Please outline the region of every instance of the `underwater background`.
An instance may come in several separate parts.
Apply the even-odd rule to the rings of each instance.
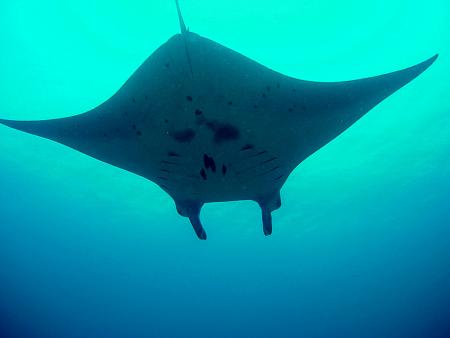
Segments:
[[[233,1],[180,0],[185,21],[192,31],[216,41],[286,75],[314,81],[341,81],[382,74],[414,65],[437,53],[441,55],[429,70],[374,108],[351,128],[298,166],[281,191],[283,206],[273,214],[274,232],[269,238],[263,235],[258,204],[248,201],[206,204],[201,216],[208,233],[208,241],[198,241],[187,219],[178,215],[172,200],[154,183],[50,141],[0,126],[0,337],[409,337],[450,338],[450,3],[446,0],[411,1],[401,0]],[[162,43],[180,31],[174,1],[107,1],[5,0],[0,2],[0,119],[42,119],[69,116],[89,110],[110,97],[134,71]]]

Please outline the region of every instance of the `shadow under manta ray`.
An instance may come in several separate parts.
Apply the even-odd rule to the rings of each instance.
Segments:
[[[254,200],[261,206],[264,235],[272,233],[271,212],[281,207],[280,189],[293,169],[310,155],[340,134],[377,104],[420,74],[434,62],[438,55],[412,67],[380,76],[344,82],[322,83],[298,80],[273,71],[234,51],[186,30],[177,0],[176,2],[181,31],[157,49],[110,99],[87,113],[66,118],[36,121],[0,120],[4,125],[59,142],[95,158],[142,176],[156,183],[174,199],[179,214],[188,217],[198,237],[206,240],[206,234],[198,217],[203,203],[211,202],[241,200]]]

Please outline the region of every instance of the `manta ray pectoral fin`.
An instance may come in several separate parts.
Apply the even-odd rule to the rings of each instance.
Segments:
[[[54,123],[55,120],[26,121],[8,120],[0,119],[0,123],[11,128],[18,130],[35,135],[51,139],[55,135],[59,128],[58,123]]]
[[[315,136],[312,140],[306,153],[309,155],[316,151],[343,132],[375,106],[425,71],[437,58],[438,54],[414,66],[382,75],[355,80],[339,82],[310,82],[306,81],[300,82],[301,91],[297,91],[298,99],[297,106],[303,106],[304,113],[299,115],[308,126],[315,131]]]
[[[359,117],[396,91],[407,84],[422,73],[434,63],[438,56],[438,53],[432,57],[420,63],[408,68],[377,76],[344,82],[317,83],[317,86],[313,85],[320,94],[316,99],[321,100],[330,108],[335,109],[344,106],[346,111],[351,106],[356,111],[351,114],[355,117]]]
[[[123,122],[113,114],[108,118],[104,118],[98,114],[98,110],[95,109],[90,112],[69,117],[63,118],[44,120],[27,121],[7,120],[0,120],[0,124],[2,124],[17,130],[55,141],[87,155],[118,167],[131,171],[140,175],[145,175],[144,171],[139,169],[136,158],[138,153],[129,149],[137,149],[132,142],[133,129],[127,130],[123,127]],[[116,151],[119,149],[123,151]]]
[[[76,141],[85,139],[94,136],[98,136],[105,128],[113,128],[106,123],[100,124],[101,121],[98,117],[97,113],[100,109],[95,109],[86,113],[68,117],[44,120],[33,120],[29,121],[23,120],[6,120],[0,119],[0,123],[14,129],[42,137],[76,148]],[[113,118],[109,120],[115,121]]]
[[[178,213],[182,216],[188,217],[195,232],[198,238],[202,240],[206,240],[207,238],[206,232],[203,227],[200,220],[199,214],[203,203],[195,201],[175,201],[177,210]]]

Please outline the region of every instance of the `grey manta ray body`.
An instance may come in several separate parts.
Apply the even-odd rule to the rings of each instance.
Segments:
[[[433,63],[437,55],[417,65],[400,71],[365,79],[342,82],[324,83],[298,80],[273,71],[228,48],[186,30],[177,2],[181,30],[181,34],[175,35],[153,53],[110,99],[87,113],[66,118],[37,121],[0,120],[4,125],[56,141],[100,160],[142,176],[156,183],[172,197],[180,214],[189,218],[198,238],[207,239],[199,217],[203,203],[211,202],[241,200],[254,200],[261,206],[264,234],[272,233],[271,212],[281,206],[280,190],[292,170],[306,158],[345,130],[377,104],[420,74]]]

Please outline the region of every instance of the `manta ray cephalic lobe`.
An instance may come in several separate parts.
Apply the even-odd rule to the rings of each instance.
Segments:
[[[156,183],[174,199],[179,214],[188,217],[198,237],[206,240],[206,234],[199,217],[203,203],[240,200],[254,200],[261,206],[264,235],[272,232],[271,212],[281,207],[280,190],[290,173],[305,159],[344,131],[376,105],[427,69],[436,59],[437,55],[410,68],[379,76],[351,81],[326,83],[298,80],[273,71],[230,49],[186,30],[177,1],[176,2],[182,32],[172,37],[152,54],[111,98],[86,113],[65,118],[35,121],[0,120],[2,124],[61,143],[90,156],[142,176]]]

